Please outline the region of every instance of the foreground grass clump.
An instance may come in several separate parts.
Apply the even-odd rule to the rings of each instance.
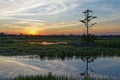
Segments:
[[[62,76],[53,76],[51,73],[46,76],[39,75],[35,76],[19,76],[12,79],[8,79],[11,80],[116,80],[118,79],[106,78],[99,78],[101,79],[97,78],[86,77],[84,78],[69,78]],[[6,80],[7,80],[7,79],[6,78]]]
[[[67,78],[63,76],[53,76],[50,72],[49,74],[45,76],[46,75],[42,76],[44,75],[31,76],[19,76],[12,79],[10,80],[75,80],[73,79]]]

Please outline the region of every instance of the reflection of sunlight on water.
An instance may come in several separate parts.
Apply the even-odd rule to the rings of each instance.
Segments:
[[[40,42],[31,41],[27,43],[32,44],[39,44],[44,45],[48,45],[61,44],[69,44],[66,42],[48,42],[46,41]]]

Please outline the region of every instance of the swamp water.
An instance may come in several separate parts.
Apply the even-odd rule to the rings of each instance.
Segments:
[[[98,77],[103,77],[116,78],[120,79],[120,57],[96,57],[83,57],[79,58],[75,57],[71,58],[65,58],[64,60],[56,58],[52,59],[47,58],[41,59],[38,56],[34,55],[31,55],[27,56],[10,56],[12,57],[6,56],[0,56],[0,77],[3,78],[12,78],[21,75],[38,75],[36,74],[46,75],[50,72],[54,75],[63,75],[69,77],[74,77],[78,78],[87,75],[87,76]]]
[[[65,45],[69,43],[65,42],[50,42],[44,41],[40,42],[36,41],[31,41],[27,43],[31,44],[35,44],[46,45],[62,45],[60,44],[64,45],[63,44]]]

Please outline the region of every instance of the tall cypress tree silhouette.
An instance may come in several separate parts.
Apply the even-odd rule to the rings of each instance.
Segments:
[[[92,20],[98,17],[94,16],[93,16],[90,14],[94,12],[93,11],[89,9],[88,9],[83,12],[83,13],[85,17],[83,20],[78,20],[83,23],[84,23],[85,27],[86,27],[86,31],[87,41],[89,41],[88,39],[90,32],[89,34],[89,29],[97,23],[91,23]]]

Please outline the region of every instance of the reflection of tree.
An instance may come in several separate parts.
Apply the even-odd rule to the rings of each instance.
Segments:
[[[94,71],[89,68],[89,63],[94,62],[94,60],[98,57],[94,56],[84,56],[86,57],[81,57],[82,61],[86,63],[85,67],[85,71],[82,73],[80,74],[85,77],[89,77],[89,71],[93,72]]]

